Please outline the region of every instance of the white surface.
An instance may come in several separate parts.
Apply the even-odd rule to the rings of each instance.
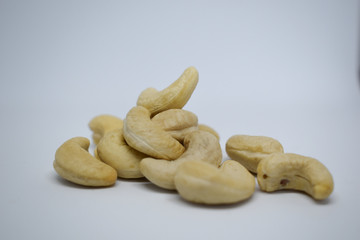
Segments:
[[[358,1],[148,1],[2,1],[0,5],[0,83],[1,117],[0,121],[1,143],[0,178],[0,239],[279,239],[360,239],[359,219],[360,213],[359,153],[360,133],[360,88],[357,76],[359,61],[359,6]],[[291,192],[263,193],[258,188],[252,198],[242,203],[230,206],[210,207],[196,205],[185,202],[176,193],[162,190],[145,181],[133,180],[120,180],[111,188],[93,189],[78,187],[60,179],[52,168],[55,151],[66,140],[75,136],[92,137],[87,125],[94,115],[108,113],[123,117],[136,102],[138,94],[147,87],[164,88],[177,78],[190,64],[198,68],[200,75],[199,84],[185,108],[197,114],[200,122],[213,126],[220,134],[223,148],[227,139],[234,134],[264,135],[274,137],[282,143],[286,151],[314,157],[323,162],[332,173],[335,181],[335,190],[328,200],[318,203],[303,193]]]

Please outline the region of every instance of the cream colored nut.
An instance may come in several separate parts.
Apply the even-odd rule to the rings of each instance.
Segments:
[[[226,204],[235,203],[250,198],[253,194],[255,190],[255,178],[247,169],[237,162],[233,160],[227,160],[218,168],[205,162],[197,161],[189,161],[182,164],[176,173],[175,178],[175,186],[181,197],[182,197],[186,200],[197,203],[210,204]]]
[[[81,137],[76,137],[67,141],[60,146],[57,150],[55,154],[55,159],[53,163],[53,167],[60,176],[74,183],[86,186],[108,186],[112,185],[116,182],[117,178],[117,173],[113,168],[106,164],[100,161],[95,158],[87,151],[91,142],[87,138]]]
[[[170,109],[157,114],[150,120],[155,123],[159,125],[162,129],[171,134],[171,136],[181,142],[183,141],[185,136],[191,132],[197,130],[198,120],[197,116],[193,113],[189,111],[181,109]]]
[[[198,71],[193,67],[188,67],[178,79],[169,86],[163,90],[159,91],[153,88],[148,88],[143,91],[139,96],[137,102],[137,106],[142,106],[148,109],[152,116],[160,112],[170,109],[179,109],[183,107],[187,102],[191,96],[198,82]]]
[[[275,153],[284,153],[283,147],[280,142],[272,138],[264,136],[235,135],[227,139],[226,146],[226,152],[230,158],[237,161],[247,168],[250,172],[257,173],[257,167],[260,161],[265,158],[270,154]]]
[[[123,127],[123,120],[115,116],[105,114],[94,117],[89,123],[89,127],[93,132],[93,133],[92,137],[95,144],[99,144],[98,143],[103,136],[108,132],[115,129],[119,129]]]
[[[206,131],[212,134],[217,137],[217,139],[221,140],[220,139],[220,135],[216,132],[218,131],[215,130],[211,127],[207,125],[203,124],[198,124],[198,129],[204,131]]]
[[[97,146],[97,152],[100,159],[107,164],[113,167],[117,171],[118,177],[125,178],[140,178],[144,176],[140,171],[139,166],[140,160],[148,156],[140,152],[139,152],[127,145],[124,138],[122,129],[118,129],[107,133],[101,140]]]
[[[268,192],[284,189],[290,189],[304,191],[315,199],[320,200],[327,198],[332,193],[334,185],[332,176],[326,167],[319,161],[313,158],[291,153],[282,154],[279,153],[270,155],[259,163],[257,171],[257,179],[261,190]]]
[[[185,150],[184,146],[180,142],[173,138],[170,134],[165,131],[159,126],[151,121],[150,116],[150,112],[146,108],[139,106],[132,108],[127,114],[124,124],[123,131],[124,137],[128,145],[137,150],[143,153],[152,157],[170,160],[178,158]]]
[[[144,158],[140,163],[140,169],[141,171],[147,179],[159,187],[172,190],[175,189],[174,180],[175,175],[176,171],[181,164],[185,162],[194,160],[199,161],[204,161],[216,166],[220,166],[222,159],[222,152],[221,147],[217,138],[211,134],[207,132],[203,131],[194,131],[185,137],[184,144],[187,150],[177,159],[172,161],[156,159],[152,158]]]

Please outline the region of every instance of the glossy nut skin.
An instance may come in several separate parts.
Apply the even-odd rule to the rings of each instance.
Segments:
[[[249,171],[236,161],[232,160],[227,160],[219,168],[205,162],[197,161],[191,161],[183,163],[179,168],[175,176],[175,186],[181,197],[188,201],[203,204],[229,204],[239,202],[249,198],[252,196],[255,190],[255,178]]]
[[[184,142],[186,150],[179,158],[172,161],[150,158],[144,158],[140,163],[140,169],[141,171],[147,179],[159,187],[171,190],[175,190],[174,179],[175,175],[178,168],[182,163],[189,161],[204,161],[215,166],[219,166],[222,160],[222,154],[221,147],[217,138],[213,135],[207,132],[198,130],[191,133],[185,137]]]
[[[126,143],[124,138],[122,129],[118,129],[109,132],[103,137],[97,146],[97,153],[100,160],[113,167],[117,171],[118,177],[125,178],[140,178],[144,176],[140,171],[139,165],[141,160],[148,156],[132,148]]]
[[[111,167],[95,158],[87,151],[91,142],[87,138],[81,137],[76,137],[71,139],[70,139],[61,145],[57,150],[55,154],[55,159],[53,163],[53,166],[55,170],[60,176],[69,181],[80,185],[97,187],[104,186],[110,186],[116,183],[117,178],[117,174],[115,170]]]
[[[270,154],[275,153],[284,153],[283,147],[280,142],[275,139],[269,137],[263,136],[238,135],[234,135],[227,140],[226,145],[226,152],[230,158],[239,162],[251,172],[256,173],[257,171],[257,167],[260,161],[265,158]]]
[[[137,102],[137,106],[142,106],[146,108],[150,111],[151,116],[154,116],[156,114],[169,109],[181,109],[187,103],[196,87],[198,82],[199,77],[197,69],[194,67],[188,67],[179,78],[166,88],[160,91],[153,88],[148,88],[143,91],[139,96]]]
[[[168,133],[162,129],[162,127],[152,122],[150,118],[150,114],[149,110],[141,106],[136,106],[131,109],[127,114],[124,122],[123,133],[126,142],[130,146],[138,151],[155,158],[159,158],[168,160],[172,160],[178,158],[185,150],[184,146],[180,142],[175,139]]]
[[[267,192],[271,192],[283,189],[290,189],[302,191],[313,197],[315,200],[322,200],[327,198],[333,192],[334,184],[332,176],[328,169],[319,161],[313,158],[291,153],[280,154],[279,152],[274,154],[270,155],[259,163],[257,171],[257,178],[260,189]]]

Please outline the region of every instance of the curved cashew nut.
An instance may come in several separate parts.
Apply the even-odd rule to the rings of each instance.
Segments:
[[[256,173],[257,171],[257,167],[260,161],[265,158],[270,154],[275,153],[284,153],[283,147],[280,142],[272,138],[263,136],[236,135],[235,136],[230,137],[226,143],[226,152],[230,158],[239,162],[251,172]]]
[[[132,108],[128,113],[124,122],[123,133],[126,141],[128,145],[137,150],[143,153],[156,158],[160,158],[169,160],[178,158],[184,151],[185,149],[180,143],[158,125],[152,122],[150,118],[150,112],[146,108],[139,106]]]
[[[118,129],[107,133],[101,140],[97,146],[97,152],[100,159],[104,162],[112,167],[117,171],[118,177],[127,178],[139,178],[144,177],[139,168],[140,160],[148,156],[128,146],[124,139],[122,129]]]
[[[289,153],[283,154],[271,154],[259,163],[257,170],[258,174],[257,179],[261,190],[268,192],[270,192],[282,189],[292,189],[306,192],[315,199],[320,200],[327,198],[333,190],[334,185],[332,176],[326,167],[316,159],[296,154]]]
[[[175,189],[174,180],[175,175],[178,168],[182,163],[193,160],[200,161],[204,161],[216,166],[219,166],[222,160],[222,154],[221,147],[217,138],[211,134],[207,132],[203,131],[194,131],[185,137],[184,144],[187,150],[177,159],[172,161],[150,158],[144,158],[140,163],[140,170],[147,179],[156,185],[163,188],[172,190]]]
[[[179,168],[175,176],[175,186],[181,197],[182,197],[186,200],[197,203],[210,204],[226,204],[235,203],[246,199],[252,196],[255,190],[255,178],[247,169],[237,162],[233,160],[227,160],[218,168],[205,162],[197,161],[191,161],[183,163]]]
[[[216,130],[215,130],[211,127],[207,125],[203,124],[198,124],[198,129],[204,131],[208,132],[212,134],[216,137],[217,137],[218,140],[220,140],[220,136],[217,132]]]
[[[89,123],[89,127],[93,132],[93,133],[92,137],[95,144],[98,144],[101,138],[108,132],[115,129],[119,129],[123,127],[123,120],[115,116],[105,114],[94,117]]]
[[[169,133],[174,138],[181,142],[183,141],[185,136],[190,133],[198,129],[198,120],[197,116],[193,113],[189,111],[181,109],[170,109],[157,114],[150,120],[155,123],[159,125],[164,130]]]
[[[55,159],[53,163],[54,168],[59,175],[64,178],[74,183],[86,186],[108,186],[112,185],[116,182],[117,178],[117,173],[113,168],[106,164],[100,161],[95,158],[87,151],[91,142],[87,138],[81,137],[76,137],[67,141],[60,146],[57,150],[55,154]]]
[[[198,82],[198,72],[195,67],[188,67],[178,79],[169,86],[161,91],[157,91],[156,89],[152,88],[148,88],[143,91],[139,96],[137,102],[137,106],[142,106],[148,109],[152,116],[156,114],[165,110],[178,108],[182,108],[187,102],[191,96]]]

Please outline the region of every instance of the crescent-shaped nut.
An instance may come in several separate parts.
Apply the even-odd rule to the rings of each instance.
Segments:
[[[207,125],[203,124],[198,124],[198,129],[204,131],[206,131],[212,134],[216,137],[217,137],[218,140],[220,140],[220,136],[216,130],[215,130],[211,127]]]
[[[151,121],[150,116],[150,112],[145,108],[141,106],[136,106],[131,109],[127,114],[126,118],[124,122],[123,133],[125,139],[128,145],[137,150],[151,157],[164,159],[171,160],[178,158],[185,150],[184,146],[165,131],[159,126]]]
[[[181,142],[183,142],[185,136],[190,133],[198,129],[198,120],[197,116],[193,113],[189,111],[181,109],[170,109],[165,111],[164,111],[157,114],[151,119],[154,123],[158,124],[162,129],[169,133],[174,138]]]
[[[137,102],[137,106],[142,106],[148,109],[152,116],[160,112],[170,109],[179,109],[183,107],[187,102],[190,98],[197,85],[199,77],[198,72],[195,67],[188,67],[178,79],[169,86],[163,90],[159,91],[153,88],[148,88],[143,91],[139,96]]]
[[[115,116],[110,115],[106,114],[102,114],[104,115],[99,115],[93,118],[89,123],[89,127],[93,132],[93,133],[92,137],[95,144],[98,144],[100,140],[106,133],[115,129],[121,129],[123,126],[123,120]]]
[[[265,158],[270,154],[275,153],[284,153],[283,147],[280,142],[275,139],[269,137],[263,136],[236,135],[235,135],[227,139],[226,146],[226,152],[230,158],[239,162],[251,172],[256,173],[257,171],[257,167],[260,161]]]
[[[282,154],[276,153],[269,156],[260,162],[257,169],[257,179],[261,190],[268,192],[284,189],[290,189],[302,191],[308,194],[318,200],[322,200],[328,197],[332,193],[334,185],[332,176],[326,167],[319,161],[313,158],[291,153]]]
[[[213,135],[207,132],[203,131],[194,131],[185,137],[184,142],[186,149],[184,153],[177,159],[172,161],[150,158],[144,158],[140,163],[140,169],[143,174],[149,181],[162,188],[168,189],[172,190],[175,189],[174,179],[176,171],[181,164],[185,162],[194,160],[199,161],[204,161],[215,166],[220,166],[222,159],[222,152],[220,144],[217,138]]]
[[[117,177],[117,173],[113,168],[106,164],[93,157],[88,151],[89,146],[90,142],[87,138],[81,137],[76,137],[71,139],[70,139],[61,145],[57,150],[55,154],[55,159],[53,163],[53,166],[55,170],[60,176],[69,181],[78,184],[86,186],[109,186],[115,184]]]
[[[122,129],[118,129],[107,133],[101,140],[97,146],[97,152],[100,159],[104,162],[112,167],[117,171],[118,177],[125,178],[140,178],[144,175],[140,172],[139,165],[140,161],[148,156],[134,149],[127,145],[124,138]]]
[[[255,178],[247,169],[237,162],[233,160],[227,160],[218,168],[205,162],[199,161],[189,161],[182,164],[176,173],[175,178],[175,186],[181,197],[192,202],[206,204],[226,204],[235,203],[250,198],[253,194],[255,190]]]

